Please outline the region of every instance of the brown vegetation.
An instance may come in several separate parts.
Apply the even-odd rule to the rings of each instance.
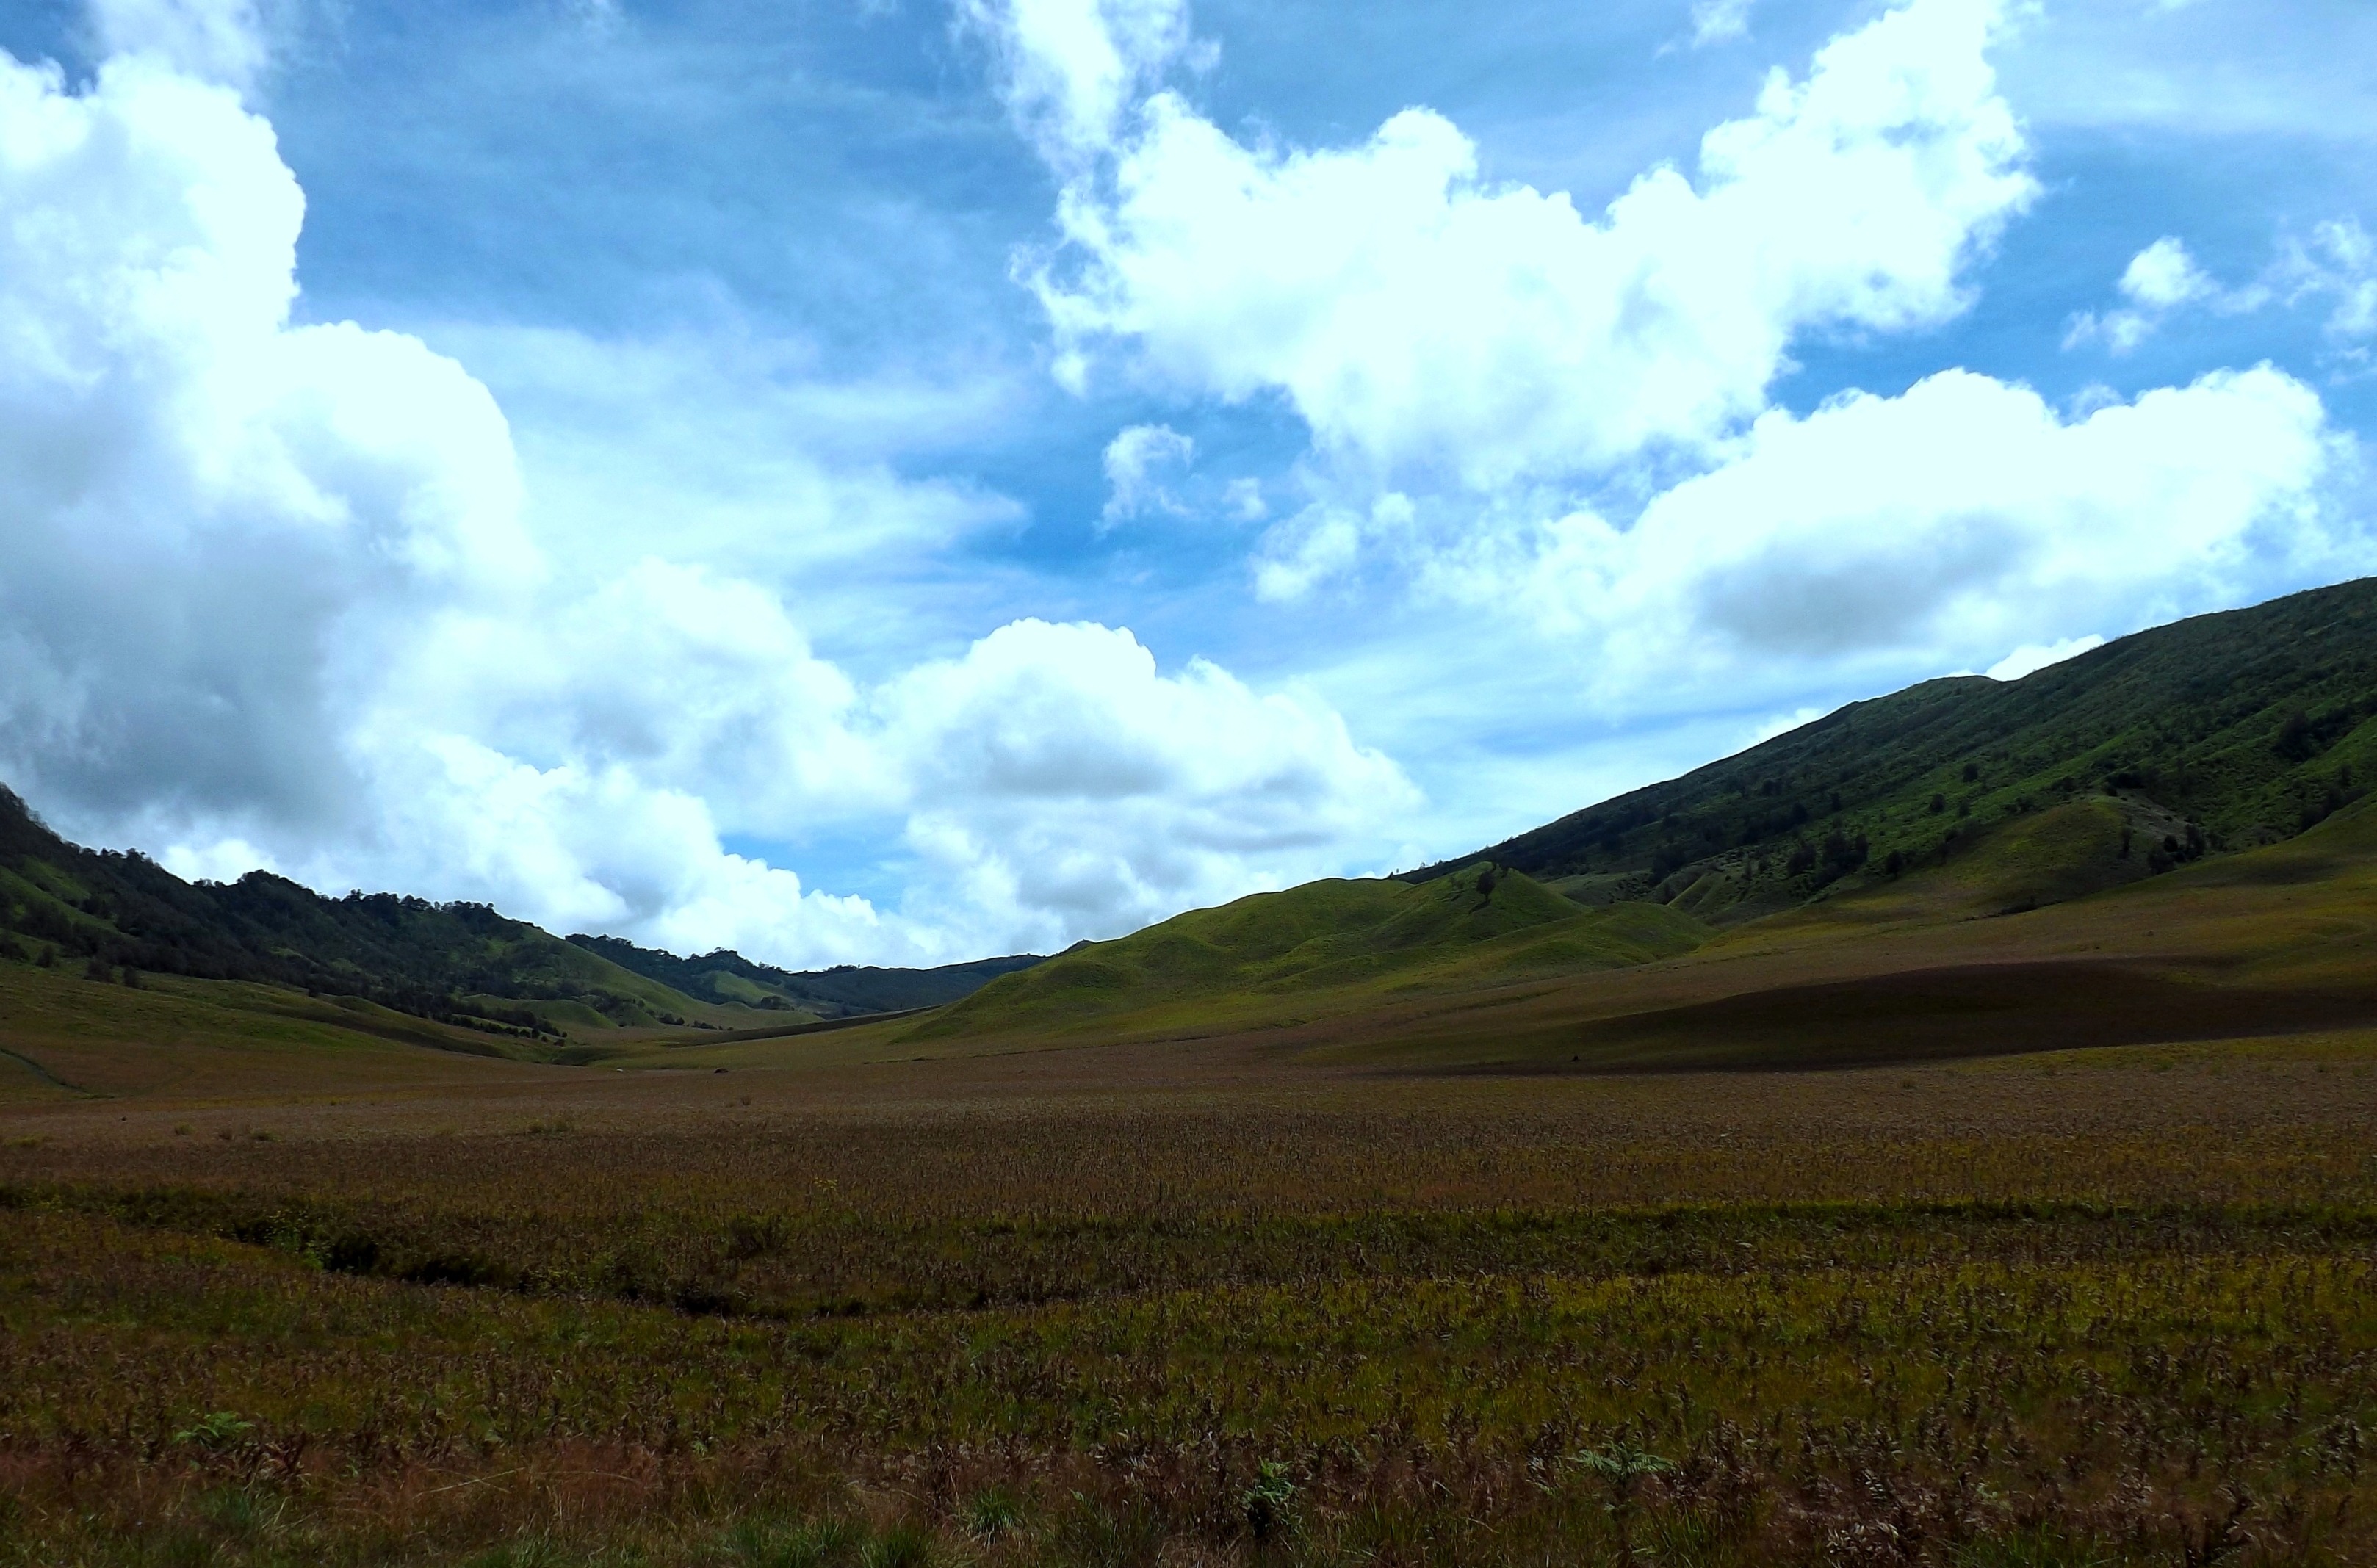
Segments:
[[[1586,974],[1480,965],[1298,991],[1247,987],[1217,1016],[1188,1004],[1063,1031],[920,1029],[912,1018],[772,1039],[635,1044],[598,1067],[490,1060],[356,1031],[320,1001],[167,977],[135,990],[0,963],[0,1563],[1476,1564],[2275,1565],[2377,1561],[2377,1483],[2359,1469],[2377,1405],[2377,825],[2363,807],[2286,843],[2012,915],[1956,904],[1975,861],[1727,932],[1688,955]]]
[[[1419,1080],[1284,1058],[1261,1044],[1154,1045],[767,1072],[610,1074],[437,1057],[448,1082],[346,1097],[46,1101],[8,1113],[0,1163],[0,1561],[646,1562],[2344,1562],[2371,1552],[2360,1434],[2377,1414],[2377,1040],[2353,1033],[1841,1073]]]

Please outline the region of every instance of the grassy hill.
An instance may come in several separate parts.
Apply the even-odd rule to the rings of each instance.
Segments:
[[[2363,580],[2142,632],[2013,683],[1972,676],[1938,680],[1865,702],[1680,778],[1615,798],[1473,854],[1409,874],[1423,883],[1483,859],[1514,867],[1580,900],[1652,899],[1723,924],[1788,909],[1841,885],[1866,885],[1955,861],[1974,840],[2013,818],[2051,817],[2059,805],[2089,804],[2036,830],[2109,843],[2137,874],[2296,835],[2361,794],[2377,766],[2377,580]]]
[[[0,793],[0,956],[111,981],[139,970],[332,999],[384,1037],[397,1015],[468,1028],[552,1060],[693,1063],[664,1028],[706,1024],[744,1062],[993,1047],[1303,1031],[1296,1046],[1436,1064],[1869,1061],[2051,1035],[2108,1041],[2240,1025],[2224,1007],[2316,1022],[2377,1017],[2358,981],[2377,869],[2361,782],[2377,765],[2377,583],[2354,583],[2144,633],[2018,682],[1941,680],[1856,706],[1734,757],[1520,836],[1467,862],[1382,881],[1331,880],[1196,912],[1049,960],[997,959],[933,970],[786,971],[722,952],[684,959],[600,936],[561,940],[487,909],[380,895],[328,899],[262,873],[227,885],[185,884],[142,857],[76,849]],[[2334,973],[2195,1006],[2288,944],[2332,955]],[[920,1005],[940,1010],[814,1039],[785,1026]]]
[[[924,1041],[962,1036],[1059,1035],[1090,1028],[1107,1033],[1204,1028],[1356,1004],[1369,996],[1538,970],[1606,968],[1689,951],[1707,933],[1698,921],[1655,906],[1628,903],[1588,911],[1521,874],[1483,863],[1420,885],[1389,880],[1326,880],[1184,914],[1120,940],[1086,944],[997,980],[908,1031],[906,1038]]]
[[[1858,705],[1720,763],[1565,818],[1469,859],[1388,882],[1327,881],[1192,913],[1005,979],[883,1042],[1177,1038],[1286,1028],[1311,1048],[1434,1064],[1524,1063],[1590,1069],[1837,1063],[2010,1049],[2023,1039],[2106,1043],[2250,1033],[2257,1016],[2279,1029],[2377,1021],[2377,988],[2359,985],[2353,958],[2377,932],[2377,820],[2359,803],[2377,756],[2377,582],[2358,582],[2143,633],[2018,682],[1944,679]],[[2245,971],[2288,943],[2347,954],[2335,972],[2264,992]]]
[[[615,1028],[729,1027],[764,1020],[756,1011],[693,997],[484,906],[378,894],[327,898],[286,879],[257,871],[230,884],[186,883],[142,855],[81,849],[53,833],[14,794],[0,788],[0,958],[137,985],[144,975],[259,983],[354,1001],[391,1013],[466,1026],[486,1035],[549,1045],[567,1034]]]

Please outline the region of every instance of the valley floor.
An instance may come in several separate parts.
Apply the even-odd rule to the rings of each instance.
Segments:
[[[0,1110],[0,1563],[2341,1563],[2377,1561],[2377,1031],[2343,1029],[1805,1072],[1449,1074],[1269,1033],[910,1059],[893,1024],[790,1044],[705,1047],[652,1072],[540,1066],[383,1044],[332,1074],[257,1067],[82,1094],[31,1082]]]

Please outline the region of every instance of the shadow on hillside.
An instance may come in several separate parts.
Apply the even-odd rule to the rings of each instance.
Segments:
[[[1511,1074],[1824,1069],[2100,1047],[2171,1043],[2377,1026],[2377,995],[2210,986],[2136,968],[2089,962],[2038,962],[1935,968],[1774,989],[1581,1025],[1559,1048],[1538,1048],[1524,1059],[1457,1069],[1463,1073]]]

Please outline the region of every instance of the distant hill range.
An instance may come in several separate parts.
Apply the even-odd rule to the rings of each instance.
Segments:
[[[89,849],[66,841],[40,822],[15,793],[0,787],[0,957],[84,968],[99,978],[164,974],[279,984],[494,1034],[552,1040],[615,1028],[685,1028],[737,1030],[928,1005],[959,998],[990,979],[1038,961],[1023,956],[926,969],[841,968],[809,974],[785,971],[723,951],[687,960],[606,936],[562,939],[478,903],[443,903],[384,893],[326,897],[285,878],[257,871],[229,884],[187,883],[139,853]]]
[[[567,942],[634,973],[657,980],[686,995],[723,1004],[741,1004],[767,1010],[795,1008],[823,1019],[939,1005],[961,999],[991,980],[1043,962],[1037,955],[1000,956],[925,969],[844,965],[816,971],[789,971],[750,960],[726,948],[691,958],[637,946],[617,937],[571,934]]]
[[[2095,801],[2116,831],[2131,873],[2142,876],[2213,852],[2274,842],[2307,829],[2366,790],[2377,764],[2377,578],[2296,594],[2247,610],[2200,616],[2125,637],[2014,682],[1971,676],[1936,680],[1860,703],[1688,775],[1606,801],[1504,841],[1404,875],[1422,883],[1484,861],[1520,871],[1583,903],[1652,900],[1725,926],[1956,858],[1986,828],[2070,802]]]
[[[577,1063],[830,1028],[871,1014],[940,1009],[831,1049],[876,1050],[885,1039],[961,1050],[967,1039],[1181,1039],[1261,1029],[1282,1043],[1346,1030],[1456,1054],[1538,1050],[1552,1063],[1678,1056],[1650,1025],[1611,1023],[1613,1008],[1665,1016],[1693,995],[1748,1012],[1688,1015],[1737,1044],[1765,1027],[1767,1002],[1724,1001],[1761,974],[1826,1052],[1841,1017],[1979,1016],[1974,996],[2028,996],[2025,1029],[2064,1028],[2105,998],[2129,997],[2129,1038],[2200,1025],[2207,985],[2260,976],[2234,1005],[2320,1027],[2377,1016],[2361,948],[2305,932],[2361,930],[2377,871],[2377,802],[2356,806],[2377,770],[2377,581],[2363,580],[2141,633],[2013,682],[1950,677],[1859,704],[1708,766],[1396,880],[1330,880],[1188,913],[1117,941],[932,969],[784,970],[723,951],[687,959],[606,936],[557,937],[486,908],[379,894],[328,898],[262,872],[226,885],[185,883],[142,856],[71,846],[0,790],[0,956],[119,980],[142,971],[282,987],[255,1004],[336,1013],[392,1039],[430,1019],[442,1049],[477,1049],[494,1033],[504,1053]],[[1941,992],[1925,972],[1983,961],[2017,966]],[[2132,956],[2081,978],[2048,942]],[[1832,987],[1886,974],[1897,989],[1845,1001]],[[2149,972],[2132,931],[2161,944]]]

